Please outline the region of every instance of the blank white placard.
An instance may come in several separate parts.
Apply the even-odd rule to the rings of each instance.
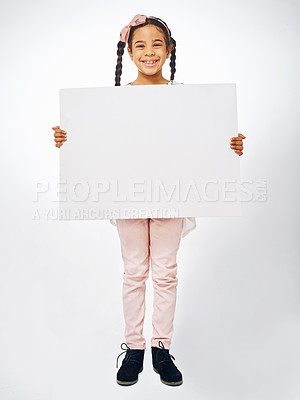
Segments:
[[[237,119],[236,84],[183,84],[181,85],[147,85],[60,89],[60,127],[67,131],[67,140],[60,149],[60,190],[59,197],[60,219],[100,219],[123,218],[176,217],[241,216],[240,189],[240,164],[239,157],[230,147],[230,138],[238,135]]]

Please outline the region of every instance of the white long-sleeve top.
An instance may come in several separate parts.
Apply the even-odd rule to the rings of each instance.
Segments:
[[[184,217],[184,221],[183,228],[181,236],[182,238],[186,236],[189,232],[196,228],[196,221],[195,217]],[[169,85],[182,84],[184,83],[180,83],[173,80],[173,82],[172,80],[166,84]],[[117,226],[116,221],[116,219],[110,219],[111,224],[115,226]],[[131,85],[131,83],[126,84],[129,85]]]

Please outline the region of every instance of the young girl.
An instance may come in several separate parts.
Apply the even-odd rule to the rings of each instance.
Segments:
[[[122,258],[124,263],[123,286],[123,308],[125,323],[125,335],[126,343],[121,343],[126,346],[126,350],[117,357],[117,365],[118,369],[118,358],[126,352],[125,357],[117,374],[117,383],[121,385],[132,385],[138,381],[138,375],[143,369],[144,354],[146,343],[143,333],[145,310],[145,290],[151,264],[154,295],[153,314],[152,318],[153,334],[151,340],[152,363],[154,371],[160,375],[160,380],[165,384],[175,386],[181,385],[183,381],[182,374],[173,362],[174,358],[169,352],[173,331],[173,323],[176,303],[177,283],[177,254],[181,239],[197,226],[194,217],[188,218],[155,218],[110,220],[117,228],[120,240]],[[176,52],[176,41],[172,38],[170,29],[161,19],[138,14],[121,30],[117,53],[118,57],[115,75],[115,86],[120,86],[120,79],[122,72],[122,58],[126,44],[129,56],[138,69],[138,78],[127,85],[180,84],[174,80]],[[238,137],[231,138],[231,147],[237,154],[242,155],[244,135],[239,133]],[[66,132],[56,125],[54,134],[56,145],[58,149],[66,140]],[[162,67],[170,55],[171,76],[169,81],[162,76]]]

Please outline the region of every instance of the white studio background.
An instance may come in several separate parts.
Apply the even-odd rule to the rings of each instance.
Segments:
[[[162,1],[103,2],[92,0],[15,1],[2,1],[0,8],[1,52],[1,187],[0,352],[0,400],[50,400],[116,398],[128,399],[181,398],[207,400],[296,400],[300,395],[300,350],[299,233],[298,188],[299,154],[299,40],[300,0],[262,0]],[[244,153],[241,157],[241,178],[250,181],[267,180],[267,200],[243,202],[243,216],[239,218],[197,218],[197,228],[183,239],[178,255],[178,293],[171,353],[184,378],[183,385],[175,389],[162,384],[152,368],[150,348],[152,304],[152,283],[150,274],[147,284],[145,331],[147,342],[144,371],[139,375],[139,383],[125,389],[115,382],[117,357],[121,351],[120,345],[124,340],[124,323],[122,309],[122,261],[117,230],[107,221],[59,221],[54,218],[33,220],[33,211],[55,209],[58,205],[50,199],[58,178],[59,149],[55,147],[52,127],[59,124],[59,88],[114,85],[117,46],[120,30],[138,13],[157,16],[167,22],[177,43],[175,80],[186,83],[237,83],[239,131],[246,136]],[[135,79],[138,73],[125,48],[121,85]],[[49,183],[49,189],[37,204],[33,202],[36,182]],[[163,77],[170,79],[170,71],[166,62]]]

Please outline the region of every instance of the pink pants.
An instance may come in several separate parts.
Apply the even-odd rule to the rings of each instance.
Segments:
[[[152,317],[153,335],[151,341],[151,346],[159,347],[158,342],[162,341],[166,349],[170,349],[171,340],[173,332],[173,323],[176,303],[177,287],[178,282],[177,275],[177,263],[176,258],[180,243],[183,226],[184,218],[146,218],[142,219],[117,219],[117,227],[120,239],[122,258],[124,262],[123,285],[123,310],[125,321],[125,337],[127,345],[133,349],[146,349],[146,343],[143,331],[145,312],[145,298],[146,284],[149,274],[149,265],[151,260],[153,287],[153,313]]]

